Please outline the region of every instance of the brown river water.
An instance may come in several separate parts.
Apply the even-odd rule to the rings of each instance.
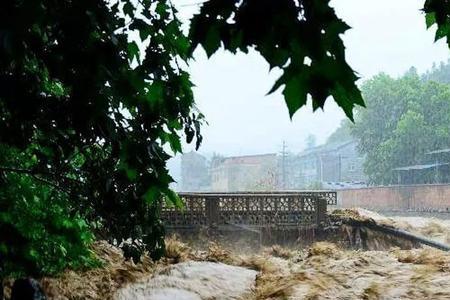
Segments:
[[[142,264],[135,264],[125,261],[117,249],[104,243],[98,243],[93,250],[106,262],[103,268],[81,272],[68,271],[57,278],[43,278],[41,282],[50,299],[115,299],[119,300],[138,299],[168,300],[175,299],[183,300],[244,299],[450,299],[450,253],[426,247],[408,250],[404,250],[394,247],[380,251],[347,249],[330,242],[318,242],[304,249],[286,248],[275,246],[252,250],[235,249],[214,243],[205,243],[203,249],[191,246],[174,237],[167,239],[167,257],[156,264],[145,257]],[[364,218],[370,218],[381,224],[385,224],[409,231],[443,243],[450,243],[450,221],[421,217],[388,217],[369,211],[360,209],[350,212]]]

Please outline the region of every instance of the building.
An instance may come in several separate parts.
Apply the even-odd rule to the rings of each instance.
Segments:
[[[210,184],[209,168],[208,163],[206,158],[198,153],[193,151],[186,153],[181,156],[181,186],[179,190],[184,192],[203,191],[209,190]]]
[[[252,191],[250,190],[272,190],[277,188],[277,155],[273,153],[269,154],[226,157],[221,157],[217,156],[212,158],[210,171],[211,177],[211,190],[219,192]]]
[[[360,184],[366,182],[366,177],[363,171],[363,163],[364,159],[359,153],[357,149],[357,143],[354,139],[346,142],[331,144],[326,144],[308,149],[298,155],[295,161],[291,166],[291,174],[296,181],[291,188],[307,188],[317,186],[328,187],[344,185]]]
[[[284,152],[279,155],[275,153],[226,157],[215,155],[209,161],[203,156],[195,152],[184,154],[181,161],[181,186],[180,191],[202,191],[225,192],[313,189],[320,188],[334,189],[365,186],[366,177],[363,171],[363,157],[357,152],[357,143],[354,139],[341,143],[327,144],[310,148],[298,154]]]
[[[429,184],[446,183],[450,182],[450,148],[440,149],[429,152],[422,158],[423,163],[419,164],[399,167],[392,169],[397,175],[397,184]]]

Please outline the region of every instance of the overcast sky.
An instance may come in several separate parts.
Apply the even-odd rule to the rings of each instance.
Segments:
[[[344,115],[331,99],[326,103],[324,112],[320,111],[313,113],[309,107],[301,109],[290,121],[283,98],[280,92],[270,96],[265,96],[277,77],[276,72],[268,74],[268,64],[256,53],[232,55],[221,50],[208,60],[202,49],[196,50],[195,62],[191,62],[189,69],[196,87],[194,91],[198,107],[205,115],[209,125],[203,127],[204,141],[199,152],[208,153],[217,152],[227,155],[238,155],[273,152],[280,152],[283,139],[291,152],[298,152],[303,149],[305,138],[310,134],[316,135],[319,143],[324,141],[337,128]],[[382,71],[397,77],[413,65],[421,72],[431,67],[434,62],[447,61],[450,52],[443,39],[434,44],[434,29],[427,31],[425,26],[424,17],[420,10],[424,0],[336,0],[331,2],[338,15],[352,27],[343,37],[347,52],[347,60],[352,67],[362,78],[360,82]],[[174,0],[183,20],[187,20],[198,8],[198,0]],[[184,150],[189,151],[193,147],[187,146]]]

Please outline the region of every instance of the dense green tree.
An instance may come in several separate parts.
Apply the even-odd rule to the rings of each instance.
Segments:
[[[2,275],[22,276],[29,275],[53,274],[61,271],[68,267],[74,269],[95,264],[95,259],[88,248],[93,239],[93,235],[90,231],[86,222],[76,210],[72,209],[67,195],[42,178],[28,173],[28,169],[36,163],[34,159],[29,160],[28,155],[0,145],[0,155],[2,163],[15,166],[14,172],[5,172],[0,179],[3,183],[0,192],[0,257],[2,261]]]
[[[450,86],[432,81],[423,81],[415,71],[411,70],[402,77],[395,79],[383,74],[377,76],[363,84],[362,89],[367,109],[357,110],[355,126],[351,126],[352,134],[358,139],[361,152],[365,155],[365,170],[372,184],[388,184],[397,183],[397,175],[393,169],[397,167],[420,164],[426,160],[426,152],[442,148],[448,148],[450,139],[450,115],[448,111],[450,104]]]
[[[166,160],[170,157],[164,145],[169,144],[173,152],[181,151],[180,138],[183,131],[189,143],[197,135],[197,145],[202,140],[199,131],[202,115],[195,111],[189,76],[179,65],[188,58],[189,42],[181,30],[173,8],[167,1],[116,2],[94,1],[19,1],[9,0],[2,3],[0,14],[0,143],[36,161],[29,169],[18,171],[18,166],[2,160],[0,170],[3,175],[11,173],[38,178],[65,194],[72,207],[88,220],[98,223],[105,237],[118,240],[141,238],[154,258],[160,257],[163,252],[163,227],[158,216],[159,201],[163,195],[177,204],[179,198],[167,187],[172,180],[166,168]],[[2,182],[0,189],[7,189],[18,181]],[[129,39],[132,32],[137,32],[135,40]]]
[[[422,79],[424,80],[431,81],[435,81],[443,83],[450,83],[450,60],[448,60],[447,63],[441,62],[438,67],[436,64],[433,64],[432,69],[427,71],[426,73],[422,75]]]

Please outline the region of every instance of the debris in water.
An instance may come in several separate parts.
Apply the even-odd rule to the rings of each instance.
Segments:
[[[448,250],[450,247],[446,243],[450,238],[450,226],[444,227],[437,223],[435,219],[415,217],[411,218],[400,217],[390,218],[385,217],[379,214],[362,209],[347,209],[341,210],[340,209],[333,211],[330,215],[330,220],[335,228],[337,224],[346,233],[350,246],[367,250],[389,250],[389,247],[399,247],[403,249],[410,249],[420,247],[420,244],[429,246],[443,250]]]
[[[283,246],[278,245],[274,245],[270,247],[265,249],[264,248],[264,253],[271,256],[278,257],[286,259],[288,259],[292,257],[294,253],[290,250],[282,247]]]
[[[340,253],[340,252],[335,244],[327,242],[318,242],[316,243],[315,243],[310,247],[308,251],[308,255],[309,257],[322,255],[328,257],[338,257]]]
[[[172,237],[166,239],[165,244],[165,253],[164,257],[168,260],[173,263],[183,262],[187,260],[190,256],[191,252],[192,252],[190,247],[186,244],[181,241],[178,236],[174,235],[170,236]]]
[[[215,242],[210,242],[208,248],[205,260],[212,262],[220,262],[228,264],[235,264],[235,261],[230,250],[225,249]]]

